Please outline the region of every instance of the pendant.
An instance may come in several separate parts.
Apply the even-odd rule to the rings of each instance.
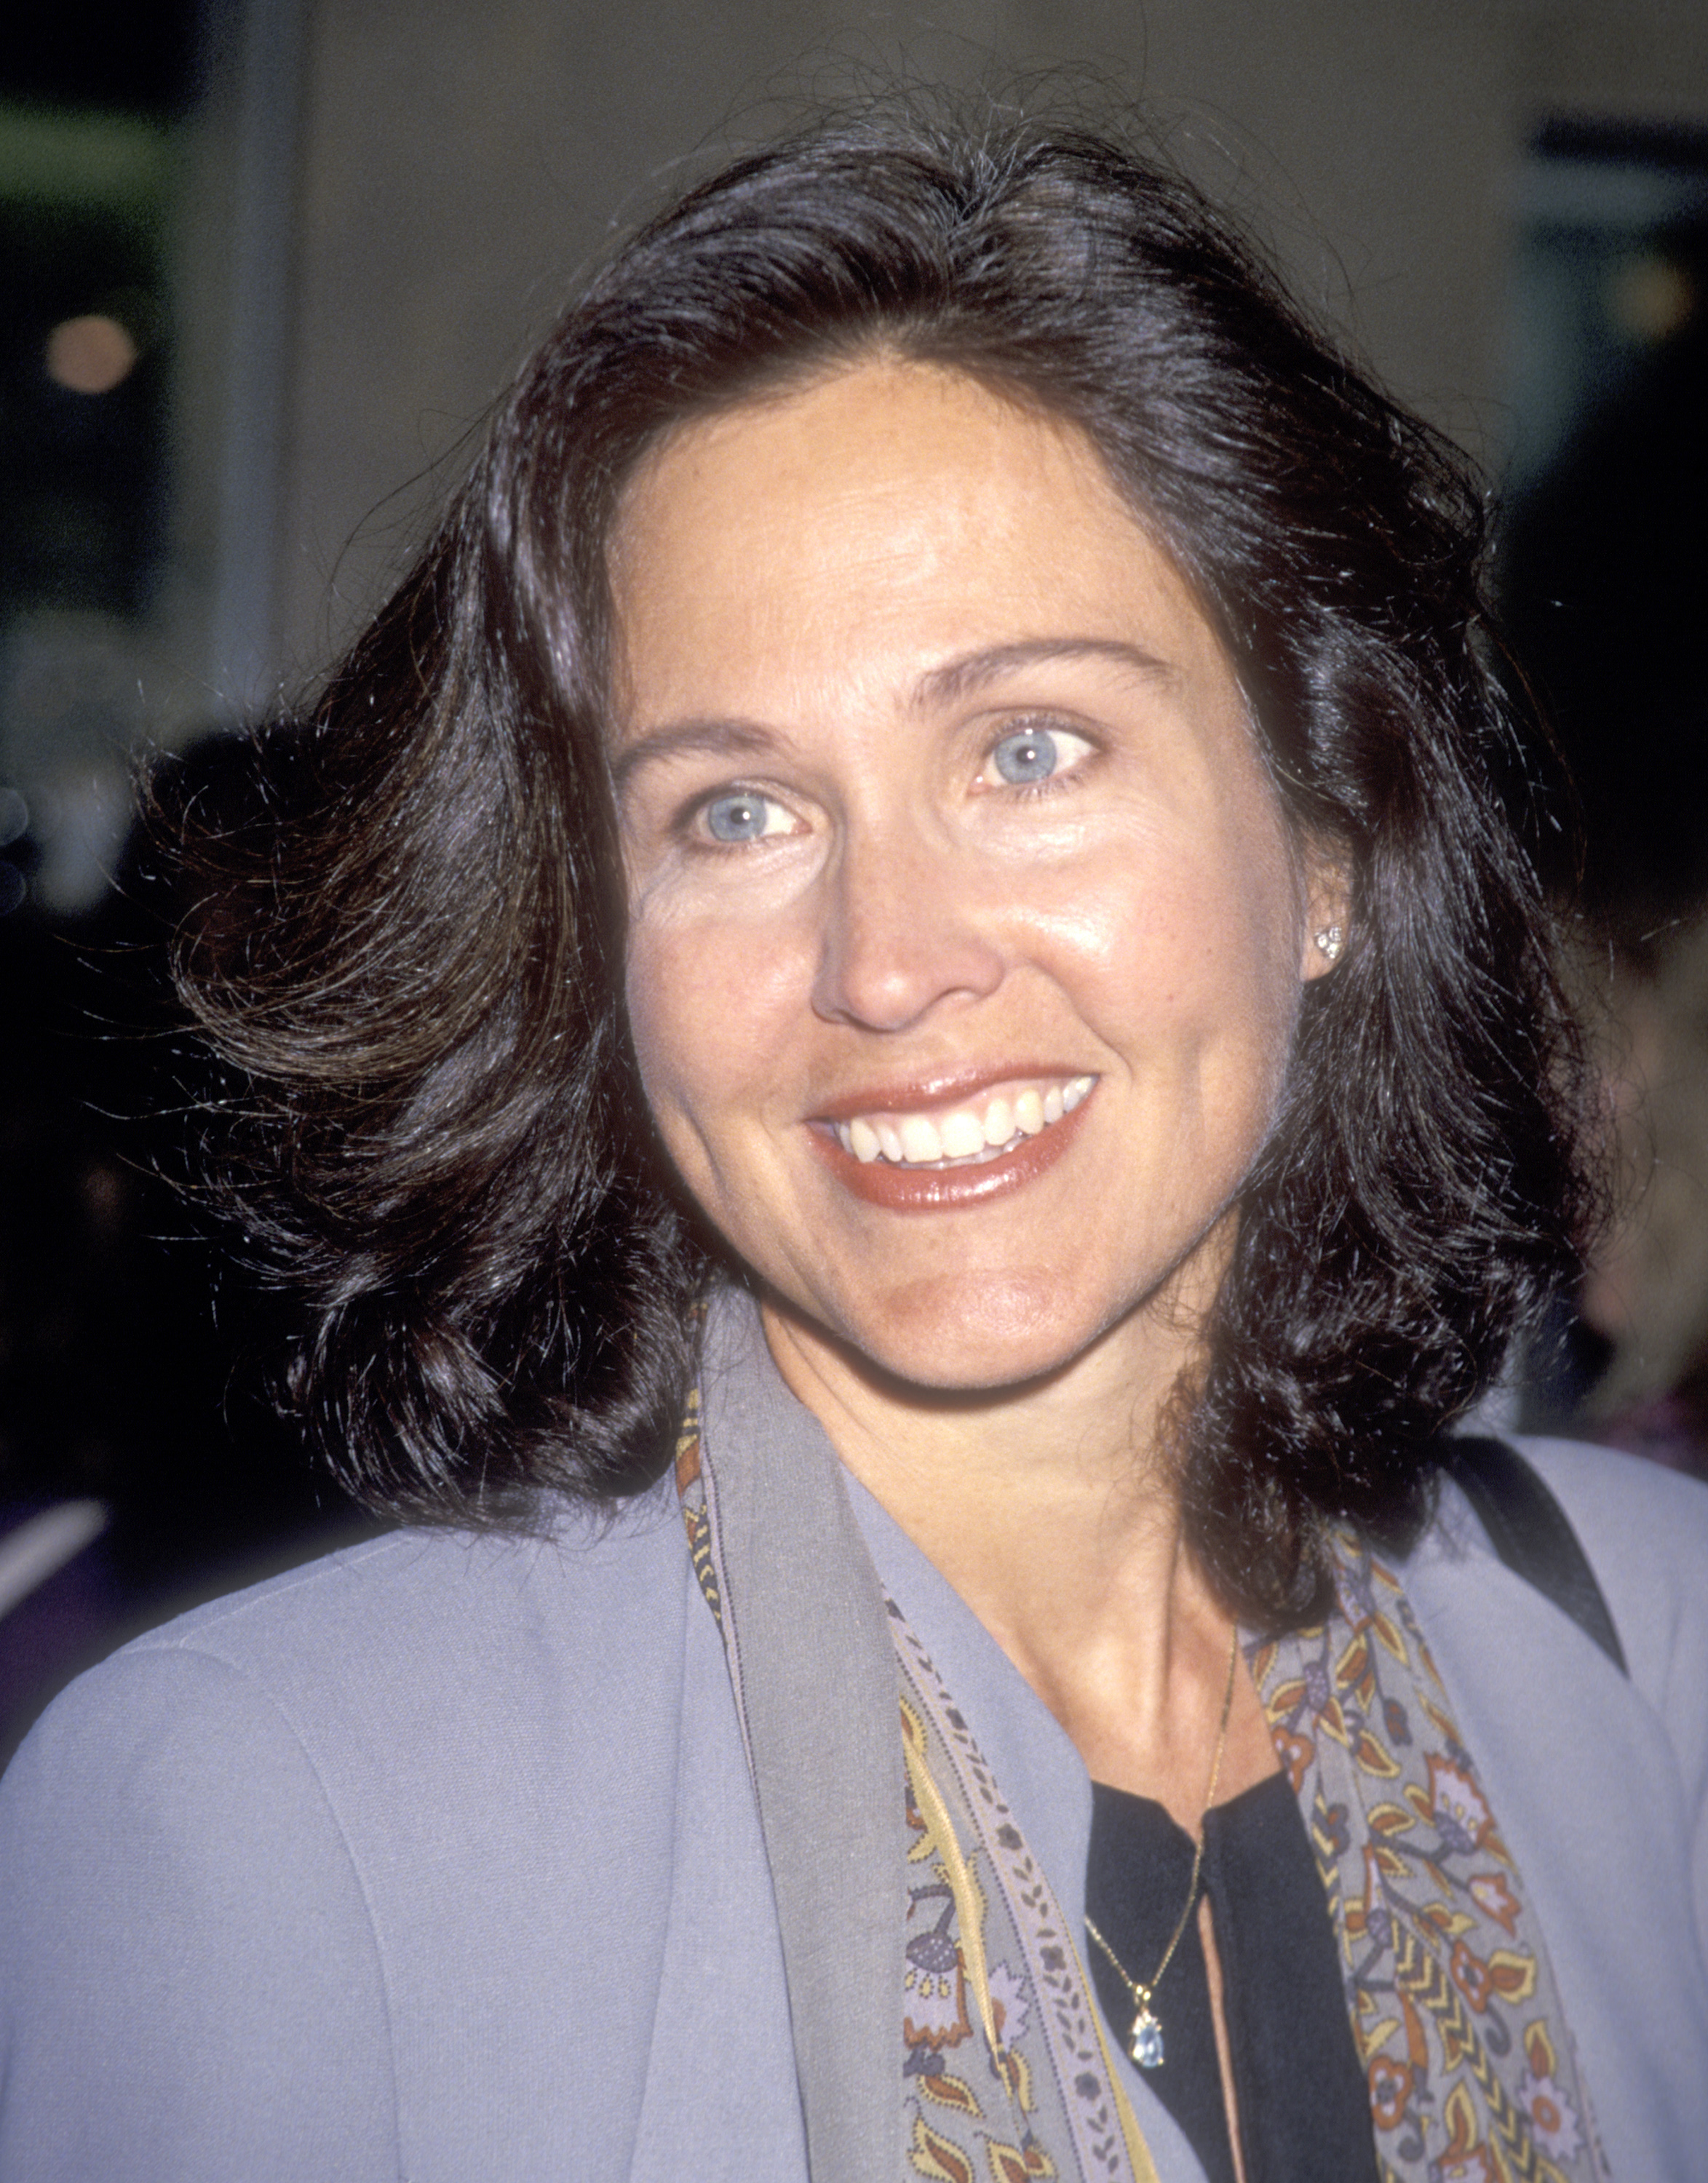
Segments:
[[[1141,2002],[1137,2008],[1129,2036],[1128,2049],[1131,2059],[1139,2067],[1148,2070],[1160,2068],[1164,2062],[1164,2041],[1161,2023],[1146,2003]]]

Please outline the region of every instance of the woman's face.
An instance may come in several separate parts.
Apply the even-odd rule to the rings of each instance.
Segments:
[[[1210,1294],[1228,1234],[1223,1219],[1268,1131],[1286,1065],[1303,980],[1320,970],[1310,897],[1221,646],[1170,562],[1132,519],[1083,436],[943,369],[873,361],[676,431],[652,453],[626,494],[612,545],[618,639],[615,744],[631,909],[627,1001],[644,1087],[665,1145],[707,1216],[785,1307],[910,1381],[939,1389],[999,1386],[1053,1369],[1158,1303]]]

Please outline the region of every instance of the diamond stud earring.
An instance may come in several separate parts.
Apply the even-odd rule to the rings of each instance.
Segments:
[[[1332,963],[1337,960],[1343,949],[1344,941],[1342,928],[1337,924],[1317,931],[1314,936],[1316,947]]]

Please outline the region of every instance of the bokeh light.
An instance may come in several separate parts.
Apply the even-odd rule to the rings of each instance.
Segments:
[[[127,377],[138,360],[139,351],[133,336],[120,320],[103,314],[88,314],[65,319],[53,328],[46,344],[45,362],[47,374],[57,384],[81,395],[97,396],[112,391]]]

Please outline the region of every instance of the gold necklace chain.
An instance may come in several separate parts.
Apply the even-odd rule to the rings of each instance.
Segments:
[[[1149,2069],[1162,2067],[1164,2058],[1163,2028],[1152,2004],[1154,1992],[1172,1959],[1195,1907],[1205,1849],[1205,1827],[1201,1820],[1195,1847],[1187,1898],[1158,1966],[1148,1985],[1132,1978],[1088,1914],[1084,1920],[1087,1931],[1127,1989],[1135,2003],[1135,2014],[1127,2045],[1130,2057],[1138,2066]],[[1212,1765],[1204,1804],[1205,1815],[1214,1804],[1227,1734],[1238,1654],[1238,1632],[1236,1625],[1231,1642],[1227,1673]]]

